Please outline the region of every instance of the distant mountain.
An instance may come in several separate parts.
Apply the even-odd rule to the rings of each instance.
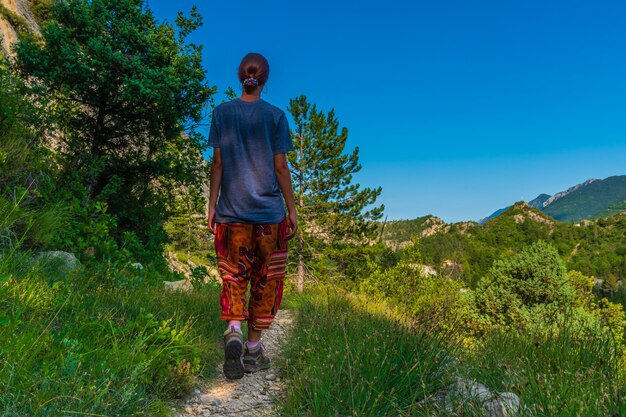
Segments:
[[[591,219],[613,214],[618,212],[625,211],[626,199],[626,175],[609,177],[603,180],[596,180],[584,183],[585,185],[574,190],[544,206],[543,211],[547,214],[560,221],[569,222],[574,222],[586,219]]]
[[[551,196],[547,194],[540,194],[539,196],[532,200],[528,201],[528,203],[531,207],[540,208],[544,207],[544,203],[551,198]]]
[[[499,209],[490,215],[486,217],[479,220],[479,224],[483,224],[492,219],[496,218],[510,208],[512,206],[507,206],[507,207]]]
[[[596,179],[589,179],[584,182],[571,187],[564,191],[556,193],[555,195],[549,198],[541,205],[545,208],[560,199],[572,193],[577,191],[582,188],[587,186],[598,180]]]
[[[553,196],[546,194],[541,194],[534,199],[527,202],[529,206],[539,209],[543,209],[544,203]],[[479,224],[483,224],[486,222],[499,216],[503,213],[511,208],[513,206],[508,206],[498,210],[493,213],[489,216],[479,220]]]
[[[608,216],[620,212],[626,211],[626,175],[609,177],[603,180],[590,179],[553,195],[542,194],[527,203],[531,206],[538,209],[558,220],[569,222]],[[508,206],[495,212],[489,216],[480,220],[480,225],[497,217],[512,206]]]

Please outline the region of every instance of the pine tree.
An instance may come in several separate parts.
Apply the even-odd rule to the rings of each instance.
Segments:
[[[317,110],[316,105],[310,104],[304,95],[290,100],[289,110],[295,121],[292,137],[294,141],[295,152],[290,153],[288,157],[291,167],[294,190],[299,220],[299,227],[297,236],[298,248],[297,284],[299,292],[303,291],[305,270],[305,258],[310,255],[310,248],[315,241],[327,243],[348,240],[353,241],[371,238],[376,232],[377,226],[375,221],[381,218],[385,206],[372,207],[382,190],[380,186],[374,189],[362,188],[353,182],[353,175],[362,169],[358,159],[358,146],[350,153],[344,153],[348,132],[346,127],[340,127],[333,108],[327,113]]]

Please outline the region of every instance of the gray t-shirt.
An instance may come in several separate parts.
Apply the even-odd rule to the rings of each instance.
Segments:
[[[286,214],[283,198],[274,169],[274,154],[282,154],[294,149],[285,112],[261,99],[250,102],[237,99],[219,105],[213,111],[208,145],[220,149],[223,167],[221,186],[216,209],[216,222],[221,223],[231,222],[248,223],[280,223]]]

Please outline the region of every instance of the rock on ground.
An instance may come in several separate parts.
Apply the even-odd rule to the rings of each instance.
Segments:
[[[484,385],[476,381],[469,379],[457,377],[455,384],[449,388],[447,393],[440,398],[444,404],[445,408],[451,411],[454,400],[465,402],[476,402],[482,405],[483,414],[487,417],[510,417],[530,414],[528,410],[521,404],[521,400],[516,394],[509,392],[492,392]]]
[[[81,266],[80,262],[73,253],[66,252],[62,251],[47,251],[38,253],[35,259],[39,261],[43,261],[45,262],[49,261],[58,262],[62,263],[65,269],[69,272],[71,272],[77,269]]]
[[[179,291],[188,292],[193,290],[193,286],[189,280],[183,279],[184,280],[174,281],[164,281],[164,287],[166,291]]]

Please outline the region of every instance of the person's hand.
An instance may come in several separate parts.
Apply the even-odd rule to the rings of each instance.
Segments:
[[[209,232],[213,234],[215,234],[215,218],[216,216],[215,209],[209,209],[208,228]]]
[[[287,240],[289,240],[295,236],[298,227],[297,220],[297,215],[295,211],[294,212],[290,212],[288,215],[288,224],[291,231],[286,237]]]

